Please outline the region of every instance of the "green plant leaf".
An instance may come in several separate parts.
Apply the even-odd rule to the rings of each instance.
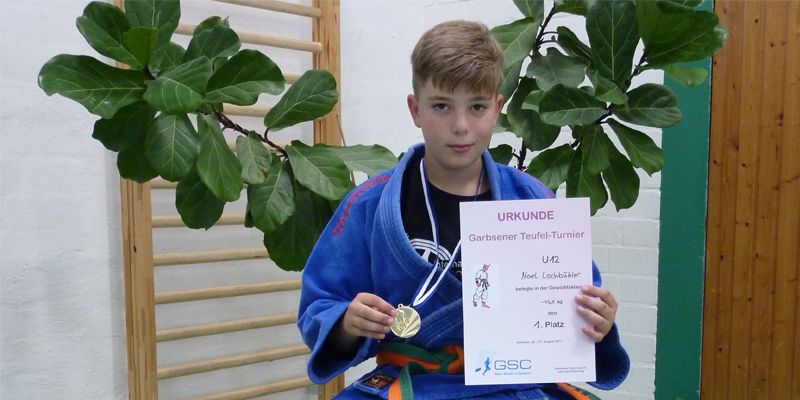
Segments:
[[[229,21],[227,17],[223,18],[218,16],[213,16],[204,20],[194,28],[193,32],[193,36],[198,34],[206,30],[214,28],[216,26],[222,26],[230,28]]]
[[[572,87],[577,87],[585,78],[586,65],[577,58],[564,55],[554,48],[547,48],[547,55],[542,55],[537,52],[535,53],[531,62],[528,67],[526,76],[536,78],[536,82],[539,88],[546,91],[557,84]]]
[[[586,66],[592,66],[592,53],[590,48],[578,38],[576,34],[568,28],[560,25],[556,30],[558,35],[556,41],[567,54],[580,58]]]
[[[197,160],[200,148],[200,138],[186,114],[172,115],[162,113],[158,116],[150,127],[145,142],[145,153],[153,166],[164,179],[174,182],[179,181],[189,173]]]
[[[657,4],[663,12],[676,13],[680,13],[693,11],[695,7],[701,4],[704,0],[656,0]]]
[[[235,55],[239,50],[241,46],[240,40],[235,31],[228,27],[223,25],[216,25],[208,29],[203,30],[193,36],[187,48],[183,61],[189,61],[204,56],[211,60],[217,57],[229,57]]]
[[[530,163],[526,170],[527,173],[537,178],[554,191],[567,179],[570,163],[575,154],[575,152],[569,144],[565,144],[558,147],[543,151],[536,156]]]
[[[397,165],[398,161],[394,154],[383,146],[377,145],[331,146],[319,145],[314,146],[328,149],[332,154],[341,159],[350,170],[360,171],[365,173],[370,177],[382,172]]]
[[[544,0],[512,0],[516,6],[522,13],[526,17],[531,17],[537,19],[541,21],[544,17]]]
[[[117,152],[124,150],[145,135],[157,112],[144,101],[140,101],[122,108],[110,119],[100,119],[95,122],[92,137],[100,141],[109,150]]]
[[[532,110],[538,113],[539,111],[539,104],[544,94],[544,90],[533,90],[526,96],[521,108],[523,109]]]
[[[593,71],[588,74],[590,81],[594,87],[594,97],[600,101],[613,103],[619,105],[626,103],[628,99],[627,95],[623,92],[617,84],[601,75],[597,71]]]
[[[198,174],[207,187],[212,191],[217,198],[224,201],[235,201],[240,197],[243,186],[241,175],[242,166],[227,144],[220,128],[218,121],[211,115],[198,114],[198,126],[201,139],[200,151],[197,161]]]
[[[682,115],[677,103],[677,99],[674,94],[668,87],[662,85],[651,83],[647,83],[640,86],[628,92],[628,102],[614,109],[613,113],[621,120],[635,124],[640,125],[664,128],[675,125],[682,119]]]
[[[562,126],[574,124],[581,125],[585,125],[593,123],[606,113],[605,103],[597,100],[580,89],[558,85],[545,92],[539,104],[540,115],[543,121],[548,124]]]
[[[264,123],[271,131],[276,131],[305,121],[309,121],[326,115],[332,110],[339,98],[335,79],[327,70],[309,70],[304,73],[289,89],[265,116]]]
[[[125,14],[131,26],[136,27],[154,28],[157,30],[155,50],[150,60],[150,68],[153,72],[157,72],[166,51],[171,38],[177,27],[181,16],[179,0],[127,0],[124,2],[125,10]]]
[[[228,103],[242,106],[255,104],[260,94],[265,93],[276,95],[281,93],[284,89],[284,80],[282,72],[274,62],[263,54],[255,50],[243,50],[229,59],[223,66],[214,72],[208,82],[206,100],[213,103]]]
[[[333,214],[329,203],[321,197],[299,185],[295,185],[295,210],[304,210],[300,212],[296,211],[273,233],[265,234],[264,243],[273,261],[281,268],[288,271],[299,271],[303,269],[312,250],[325,226]]]
[[[590,2],[586,18],[586,28],[592,53],[593,67],[603,76],[622,86],[631,75],[633,58],[635,50],[639,40],[636,12],[636,3],[632,0],[615,0],[611,1],[596,1]]]
[[[157,44],[157,32],[155,28],[136,27],[126,31],[123,35],[123,40],[127,49],[133,54],[141,65],[148,65],[155,51]]]
[[[642,169],[650,175],[661,170],[664,163],[664,159],[662,149],[658,147],[652,139],[646,134],[626,126],[613,119],[609,119],[608,123],[619,139],[633,165]]]
[[[272,152],[266,148],[262,142],[258,138],[256,133],[252,132],[245,136],[238,136],[236,140],[236,155],[242,166],[242,179],[250,185],[257,185],[262,183],[266,180],[272,161]]]
[[[590,174],[597,174],[606,169],[609,165],[609,147],[613,146],[604,132],[601,126],[597,124],[593,124],[574,128],[582,130],[580,148],[583,159],[583,166],[587,169]]]
[[[671,13],[663,12],[655,1],[646,1],[637,3],[637,16],[639,21],[640,33],[645,45],[645,51],[649,64],[660,65],[681,62],[695,61],[709,57],[719,50],[727,38],[727,31],[719,23],[719,19],[713,12],[705,11],[695,11],[679,13]]]
[[[630,161],[623,155],[610,143],[609,154],[610,166],[602,172],[602,176],[608,187],[611,199],[615,205],[617,211],[632,207],[635,203],[638,197],[640,183],[640,179]]]
[[[353,186],[348,168],[342,160],[331,152],[327,147],[321,146],[310,147],[295,139],[286,149],[295,178],[302,185],[319,195],[329,200],[340,200]]]
[[[568,171],[566,193],[566,197],[586,197],[590,198],[590,202],[591,214],[593,215],[608,202],[608,194],[600,174],[591,174],[583,164],[582,160],[583,158],[580,149],[578,149],[572,159]]]
[[[98,53],[126,64],[135,69],[140,70],[147,64],[141,64],[137,59],[124,45],[123,34],[131,27],[122,10],[112,4],[97,1],[93,1],[86,6],[81,17],[77,17],[76,24],[79,31],[87,41]]]
[[[196,170],[192,169],[189,174],[178,183],[176,190],[175,204],[181,218],[185,225],[190,228],[197,229],[209,229],[219,220],[224,210],[225,202],[217,198],[208,188],[200,178]]]
[[[91,113],[107,119],[112,118],[119,109],[142,99],[145,86],[145,76],[141,71],[127,70],[111,67],[91,57],[61,54],[50,59],[41,69],[38,78],[38,85],[49,95],[56,93],[80,103]]]
[[[144,156],[145,152],[145,131],[137,137],[137,140],[132,143],[126,148],[118,153],[117,158],[117,165],[120,175],[124,178],[132,180],[139,183],[144,183],[158,176],[158,173],[151,164],[147,157]]]
[[[504,52],[505,65],[515,65],[525,59],[532,51],[538,31],[539,25],[541,18],[527,18],[518,20],[506,25],[501,25],[491,29],[491,33],[500,44]]]
[[[293,180],[291,176],[289,166],[281,162],[277,157],[273,157],[265,181],[261,184],[250,185],[247,189],[248,210],[252,217],[253,226],[265,233],[272,233],[290,217],[295,211]]]
[[[255,227],[254,222],[254,220],[252,214],[250,210],[250,206],[249,201],[246,205],[245,210],[244,227],[251,228]]]
[[[499,164],[508,165],[511,161],[513,157],[513,149],[510,145],[506,144],[501,144],[493,148],[489,148],[488,150],[493,160]]]
[[[521,68],[524,60],[521,60],[516,63],[504,66],[503,73],[503,80],[500,86],[499,92],[503,97],[503,102],[504,104],[508,102],[515,91],[519,83]]]
[[[507,108],[507,113],[512,132],[519,137],[523,139],[523,145],[533,150],[541,150],[550,146],[556,139],[560,131],[560,127],[544,123],[538,112],[528,109],[522,109],[523,105],[529,94],[537,89],[536,82],[533,78],[522,77],[519,87],[510,102]]]
[[[695,87],[705,81],[708,75],[708,70],[704,68],[683,66],[672,64],[665,65],[667,66],[660,67],[670,78],[687,87]]]
[[[167,48],[164,52],[163,56],[158,67],[162,74],[163,74],[171,70],[180,65],[185,53],[185,49],[179,45],[173,42],[167,43]]]
[[[493,133],[503,132],[507,132],[510,131],[510,123],[506,114],[502,113],[500,113],[497,120],[495,128],[493,129]]]
[[[578,15],[586,15],[588,8],[587,0],[554,0],[554,7],[557,12],[564,12],[573,14]]]
[[[143,97],[150,105],[159,110],[170,114],[187,113],[195,111],[204,104],[204,95],[207,82],[212,73],[210,60],[205,57],[200,57],[179,66],[163,74],[154,80],[147,82],[147,89]]]

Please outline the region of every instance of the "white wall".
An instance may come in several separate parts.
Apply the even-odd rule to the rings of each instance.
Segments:
[[[47,97],[36,85],[37,72],[45,61],[57,53],[94,54],[74,27],[74,19],[81,14],[85,1],[61,0],[53,2],[6,2],[0,10],[0,130],[0,371],[0,398],[114,399],[127,397],[126,359],[118,183],[113,157],[90,137],[94,119],[80,105],[59,96]],[[381,143],[397,154],[422,138],[406,111],[405,97],[411,91],[409,57],[413,45],[424,30],[438,22],[453,18],[478,19],[491,26],[510,22],[519,16],[510,0],[342,0],[342,122],[348,143]],[[618,319],[634,367],[624,386],[602,398],[625,400],[653,398],[658,224],[660,176],[653,178],[643,176],[641,197],[635,208],[616,213],[610,205],[593,218],[594,256],[604,273],[605,283],[622,303]],[[228,266],[206,265],[193,268],[176,267],[157,271],[157,291],[237,283],[266,278],[283,279],[288,275],[256,261]],[[259,315],[266,309],[288,312],[296,299],[253,296],[249,299],[191,305],[189,311],[168,306],[160,307],[157,324],[161,327]],[[291,344],[297,334],[291,329],[246,333],[226,339],[207,339],[159,346],[159,363],[168,364],[259,349],[266,337]],[[175,251],[221,240],[233,240],[258,247],[259,235],[215,228],[208,233],[194,232],[188,244],[170,229],[157,233],[158,251]],[[250,369],[195,378],[234,388],[241,381],[256,381],[266,374],[263,363]],[[194,379],[182,378],[161,384],[161,398],[176,398],[198,393]],[[185,15],[195,23],[203,12],[218,14],[217,3],[195,0],[184,2]],[[262,23],[257,11],[226,12],[235,28]],[[172,198],[170,193],[154,193],[154,212],[170,213]],[[298,37],[309,34],[290,20],[273,22]],[[511,134],[500,134],[497,142],[517,143]],[[309,131],[301,129],[288,135],[307,139]],[[574,19],[555,19],[552,24],[574,24]],[[203,354],[184,351],[190,346],[204,348]],[[269,55],[281,59],[281,51],[263,49]],[[295,72],[303,63],[288,67],[279,62],[286,71]],[[302,369],[301,365],[288,365],[280,369]],[[658,74],[644,78],[660,82]],[[244,122],[258,128],[258,120]]]
[[[0,219],[1,328],[0,361],[0,399],[113,399],[126,397],[125,345],[118,189],[112,158],[90,136],[94,119],[78,104],[58,97],[48,98],[36,85],[38,71],[47,59],[58,53],[87,53],[91,50],[75,28],[75,19],[84,7],[81,1],[34,2],[11,1],[0,6],[0,93],[0,180],[1,188]]]

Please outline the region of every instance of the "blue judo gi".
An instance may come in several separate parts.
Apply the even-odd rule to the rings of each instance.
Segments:
[[[298,324],[303,338],[312,351],[307,373],[314,383],[324,383],[376,354],[380,344],[377,340],[365,338],[355,354],[343,355],[333,349],[327,338],[336,323],[344,314],[351,300],[360,292],[374,293],[392,304],[409,304],[419,285],[429,273],[431,265],[412,248],[403,225],[400,207],[403,175],[411,159],[419,160],[425,148],[421,143],[411,148],[396,167],[373,177],[360,185],[344,198],[316,245],[303,272]],[[405,343],[436,351],[446,345],[463,345],[462,294],[461,282],[451,274],[446,274],[439,287],[429,300],[415,308],[422,318],[421,330]],[[413,375],[412,379],[415,399],[559,399],[554,384],[465,386],[463,374],[428,373]],[[528,174],[494,162],[486,151],[483,160],[493,200],[536,199],[554,197],[550,189]],[[620,342],[616,324],[602,342],[596,344],[597,381],[588,384],[608,391],[618,385],[627,377],[630,361]],[[387,398],[388,387],[377,387],[366,384],[366,380],[378,373],[391,379],[397,376],[399,368],[385,364],[344,390],[336,399],[363,399]],[[597,267],[593,265],[593,282],[599,287],[601,279]],[[384,340],[401,340],[390,335]]]

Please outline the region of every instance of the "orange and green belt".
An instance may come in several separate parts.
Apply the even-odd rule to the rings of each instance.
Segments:
[[[388,396],[389,400],[413,400],[413,391],[411,375],[431,372],[449,374],[464,374],[464,352],[463,347],[455,345],[447,345],[436,352],[432,352],[420,347],[398,342],[383,342],[377,356],[377,365],[393,365],[401,368],[399,375],[390,385]],[[588,392],[566,383],[556,383],[560,388],[571,395],[576,400],[599,400],[599,398]]]

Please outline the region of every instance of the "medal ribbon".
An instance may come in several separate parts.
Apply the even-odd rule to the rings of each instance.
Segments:
[[[461,243],[460,238],[446,266],[438,276],[434,284],[429,288],[430,285],[439,270],[438,266],[439,258],[438,222],[432,204],[428,187],[424,166],[424,159],[420,161],[420,176],[428,214],[435,246],[436,257],[431,271],[424,282],[418,288],[411,306],[414,307],[423,304],[436,290],[444,277],[449,271],[454,263],[460,251]],[[480,176],[476,191],[475,198],[479,194],[483,179],[483,170],[481,169]]]

